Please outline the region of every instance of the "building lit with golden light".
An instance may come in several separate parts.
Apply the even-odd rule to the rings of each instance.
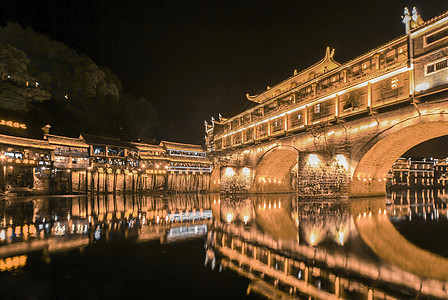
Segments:
[[[299,184],[307,180],[306,172],[291,173],[292,170],[311,168],[306,162],[314,158],[316,170],[332,164],[344,165],[345,172],[334,169],[320,172],[319,181],[330,194],[335,190],[345,190],[352,195],[377,195],[384,194],[388,170],[401,155],[414,146],[429,139],[447,134],[444,116],[448,83],[448,68],[446,52],[448,45],[448,12],[424,22],[416,10],[405,10],[405,34],[345,63],[337,63],[334,49],[327,48],[323,59],[300,72],[296,70],[291,76],[256,95],[246,95],[252,107],[236,115],[224,118],[220,114],[218,119],[205,124],[207,150],[215,157],[215,171],[212,177],[212,190],[229,191],[228,185],[238,182],[242,192],[290,192],[296,190],[306,193],[301,187],[309,188],[311,183]],[[251,184],[242,184],[246,179],[239,179],[242,168],[248,168],[251,173]],[[226,170],[231,167],[236,175],[228,176]]]
[[[1,157],[0,186],[1,191],[29,194],[55,193],[62,194],[112,193],[121,192],[169,191],[209,191],[209,180],[213,165],[200,145],[185,144],[162,141],[159,145],[155,145],[141,142],[127,142],[114,138],[83,134],[76,138],[60,136],[47,133],[42,140],[6,135],[0,135],[0,153]]]

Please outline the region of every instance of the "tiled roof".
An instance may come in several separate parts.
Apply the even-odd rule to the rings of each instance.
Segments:
[[[48,141],[44,140],[31,139],[12,136],[4,135],[0,135],[0,144],[10,145],[23,147],[34,148],[44,149],[48,150],[52,150],[54,149],[52,145],[50,145]]]
[[[79,138],[84,139],[84,140],[87,144],[92,145],[114,146],[119,147],[125,148],[138,149],[132,143],[126,142],[121,141],[119,138],[106,137],[93,135],[89,134],[81,134]]]
[[[85,143],[83,139],[77,138],[73,138],[48,134],[47,134],[43,137],[51,144],[62,145],[66,146],[77,147],[87,148],[90,146],[89,145]]]
[[[145,151],[156,151],[165,152],[165,149],[162,147],[158,145],[154,145],[145,143],[138,143],[132,142],[128,144],[130,144],[137,148],[138,150]]]
[[[185,151],[189,151],[204,152],[201,145],[197,145],[180,143],[165,141],[161,141],[160,146],[161,146],[167,149],[180,150]]]

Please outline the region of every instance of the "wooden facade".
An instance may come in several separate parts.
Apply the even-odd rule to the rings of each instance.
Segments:
[[[13,192],[27,194],[86,194],[109,193],[135,193],[161,191],[204,192],[209,190],[209,179],[212,165],[206,154],[199,145],[192,145],[169,142],[162,142],[159,146],[145,143],[125,142],[118,139],[84,134],[77,138],[73,138],[46,134],[42,140],[24,138],[5,135],[0,135],[0,155],[2,165],[0,169],[0,189],[4,192]]]
[[[414,98],[445,88],[448,84],[448,58],[445,53],[448,46],[448,12],[426,22],[407,24],[409,31],[404,35],[341,65],[333,60],[334,50],[327,49],[325,57],[319,62],[300,72],[295,71],[293,76],[255,96],[246,95],[248,100],[253,102],[252,108],[230,118],[218,118],[205,126],[208,152],[212,152],[238,148],[272,139],[307,131],[320,126],[325,126],[376,114],[374,113],[410,103],[416,105]]]

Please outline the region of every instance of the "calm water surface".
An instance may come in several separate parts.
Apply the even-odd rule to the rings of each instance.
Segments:
[[[334,297],[353,299],[405,299],[448,298],[448,225],[445,192],[436,190],[404,191],[391,192],[386,198],[350,199],[303,199],[295,195],[263,195],[228,197],[216,195],[183,194],[158,196],[126,195],[105,195],[85,197],[37,197],[4,199],[0,201],[0,292],[2,299],[111,299],[134,298],[168,299],[175,298],[202,299],[248,299],[288,297],[323,299]]]

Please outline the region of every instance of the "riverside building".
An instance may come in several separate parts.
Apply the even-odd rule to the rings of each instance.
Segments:
[[[83,134],[76,138],[54,135],[47,133],[42,140],[6,135],[0,135],[0,190],[7,193],[36,194],[70,194],[142,192],[151,191],[209,191],[209,179],[212,168],[212,164],[201,146],[163,141],[158,145],[145,143],[127,142],[114,138]]]

